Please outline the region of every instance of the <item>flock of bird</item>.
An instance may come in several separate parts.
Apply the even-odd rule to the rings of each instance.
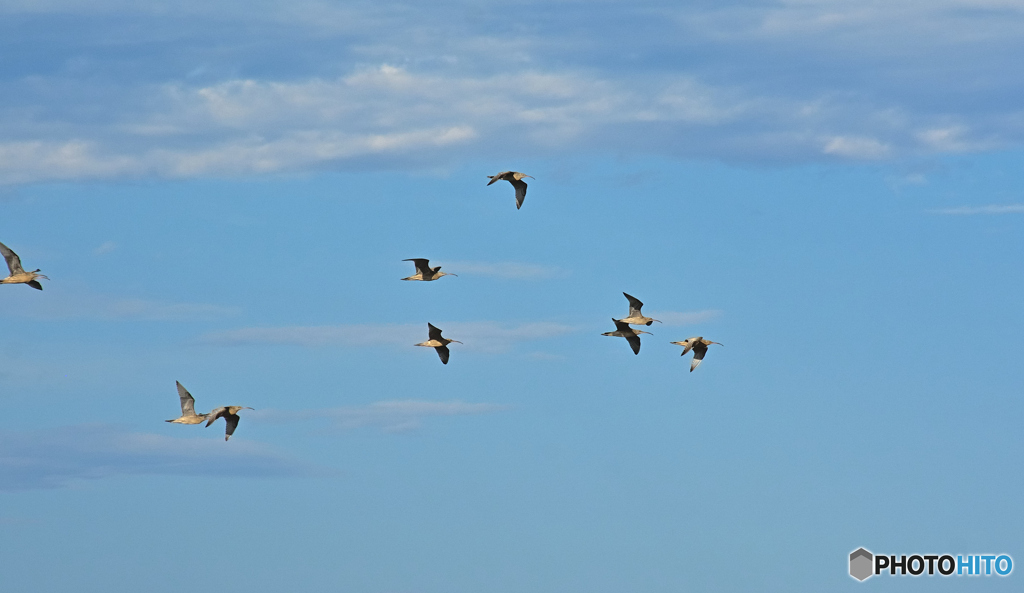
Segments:
[[[243,409],[254,409],[246,406],[222,406],[203,414],[195,412],[195,399],[180,383],[176,382],[182,416],[165,421],[171,423],[195,425],[205,423],[208,428],[219,418],[225,419],[225,442],[229,439],[236,429],[240,419],[238,412]],[[629,326],[634,325],[651,326],[657,320],[642,314],[643,302],[623,291],[629,305],[628,315],[620,319],[611,318],[617,329],[601,335],[625,338],[635,354],[639,354],[641,344],[639,334],[651,334]],[[10,271],[7,277],[0,279],[0,284],[25,284],[37,290],[44,290],[38,279],[50,280],[37,269],[28,273],[23,269],[19,255],[0,242],[0,250]],[[442,330],[428,322],[428,340],[414,345],[434,348],[443,364],[448,364],[450,356],[449,344],[462,342],[442,337]],[[505,171],[489,177],[488,186],[500,180],[507,180],[515,189],[516,209],[523,207],[528,185],[522,179],[530,176],[520,172]],[[693,352],[690,373],[700,364],[711,344],[720,344],[699,336],[672,343],[683,347],[682,355]],[[458,276],[441,271],[441,266],[430,267],[428,259],[414,258],[402,260],[414,262],[416,273],[401,280],[410,281],[433,281],[445,276]]]

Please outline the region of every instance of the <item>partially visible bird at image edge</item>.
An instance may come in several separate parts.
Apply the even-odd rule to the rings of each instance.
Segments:
[[[46,276],[38,273],[39,269],[27,273],[23,268],[19,256],[4,244],[0,242],[0,250],[6,262],[10,272],[10,275],[0,280],[0,284],[13,284],[22,283],[38,290],[43,290],[42,285],[35,279],[50,279]]]

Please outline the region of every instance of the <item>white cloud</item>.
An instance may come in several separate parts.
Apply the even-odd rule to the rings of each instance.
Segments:
[[[962,207],[933,210],[933,213],[949,215],[984,215],[1015,214],[1024,213],[1024,204],[1010,204],[1006,205],[967,206]]]
[[[116,426],[98,424],[56,427],[44,430],[17,432],[0,432],[0,491],[11,491],[66,487],[77,481],[127,475],[151,474],[205,476],[263,477],[310,476],[324,472],[305,463],[281,455],[260,444],[238,439],[226,443],[220,438],[183,438],[136,432]]]
[[[128,155],[104,154],[94,141],[71,139],[57,142],[37,140],[8,142],[0,142],[0,182],[9,184],[26,183],[42,180],[59,180],[105,178],[139,175],[145,171],[136,158]]]
[[[774,127],[830,125],[821,121],[820,100],[811,105],[782,99],[751,98],[733,89],[712,87],[690,77],[676,75],[632,81],[607,79],[587,73],[523,71],[496,76],[441,76],[385,65],[332,80],[316,78],[303,81],[230,80],[199,88],[179,83],[150,88],[145,102],[148,111],[126,110],[120,121],[101,130],[79,129],[73,139],[10,141],[0,144],[0,183],[24,183],[42,180],[153,176],[186,177],[308,170],[371,157],[434,159],[475,149],[494,149],[494,141],[545,151],[616,144],[606,135],[627,133],[638,148],[663,142],[678,144],[681,138],[666,127],[721,129],[726,145],[744,141],[742,127],[769,121]],[[880,141],[835,136],[826,146],[825,153],[854,158],[879,158],[889,151]],[[789,151],[811,148],[814,139],[802,134],[788,136]],[[764,140],[747,138],[747,152]],[[769,142],[778,145],[782,137],[775,135]],[[657,126],[657,133],[647,133],[648,126]]]
[[[468,403],[460,401],[393,400],[377,402],[362,406],[341,407],[315,410],[291,411],[267,410],[250,413],[254,419],[275,422],[289,422],[316,419],[330,419],[338,428],[349,429],[364,427],[376,427],[386,432],[402,432],[416,429],[420,427],[425,418],[443,416],[475,415],[491,413],[508,410],[509,406],[484,403]]]
[[[468,125],[407,130],[391,133],[348,134],[341,131],[283,130],[278,137],[270,139],[248,134],[240,138],[210,138],[209,144],[188,149],[163,148],[158,140],[139,154],[119,154],[92,141],[74,140],[63,142],[17,142],[0,144],[0,183],[14,184],[48,180],[61,180],[156,176],[173,178],[279,172],[312,168],[349,158],[385,154],[398,154],[420,149],[463,143],[476,137],[475,131]]]
[[[943,153],[953,153],[976,152],[998,147],[998,142],[973,137],[966,126],[957,125],[946,127],[929,129],[921,131],[917,135],[921,143],[931,151]]]
[[[6,125],[0,143],[0,184],[56,180],[239,175],[345,167],[437,167],[465,157],[607,152],[656,154],[685,158],[795,162],[828,158],[873,160],[1018,147],[1024,139],[1024,112],[1014,100],[1022,84],[1013,60],[1024,38],[1021,2],[949,0],[727,2],[679,8],[669,3],[557,3],[532,19],[532,27],[495,32],[508,3],[477,10],[473,19],[461,18],[470,7],[459,1],[425,5],[384,2],[337,6],[318,1],[131,4],[123,0],[6,2],[0,12],[35,15],[25,22],[45,32],[66,15],[105,15],[82,35],[56,39],[47,54],[66,58],[62,68],[35,66],[30,54],[20,69],[30,74],[0,81],[0,115]],[[115,34],[125,52],[142,45],[135,71],[87,49]],[[310,60],[300,46],[313,37],[329,59]],[[174,41],[184,26],[193,33],[189,51],[183,54]],[[18,32],[28,48],[34,33],[31,26]],[[701,61],[680,59],[699,46]]]
[[[856,159],[879,159],[888,155],[891,151],[891,147],[872,138],[843,136],[837,136],[828,140],[823,149],[823,153],[827,154]]]
[[[324,326],[258,327],[221,331],[208,334],[200,338],[203,343],[227,346],[269,344],[292,345],[308,347],[344,347],[389,346],[407,347],[427,339],[427,323],[417,324],[359,324]],[[431,322],[441,328],[446,338],[461,340],[465,349],[489,352],[504,352],[517,343],[556,337],[576,331],[576,327],[554,322],[534,322],[515,324],[505,324],[494,322],[440,322]]]

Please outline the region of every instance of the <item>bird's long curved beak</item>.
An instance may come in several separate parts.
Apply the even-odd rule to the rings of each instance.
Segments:
[[[640,330],[635,330],[637,334],[641,333],[650,335],[654,335],[650,332],[648,332]]]
[[[461,341],[455,340],[450,340],[450,342],[458,343],[463,344]]]
[[[662,321],[655,319],[652,318],[652,321],[660,323],[664,323]]]

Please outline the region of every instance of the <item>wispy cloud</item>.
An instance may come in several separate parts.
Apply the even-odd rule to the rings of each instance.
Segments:
[[[261,327],[243,328],[210,333],[200,338],[201,343],[229,346],[272,344],[318,347],[407,346],[426,340],[426,323],[419,324],[363,324],[319,326]],[[445,337],[463,341],[465,349],[489,352],[501,352],[520,342],[552,338],[576,331],[574,326],[553,322],[534,322],[515,324],[505,324],[494,322],[448,322],[438,321],[433,324],[443,329]]]
[[[711,321],[721,317],[723,313],[721,310],[702,310],[700,311],[683,312],[663,311],[658,311],[658,319],[666,325],[675,326],[681,326],[694,325]]]
[[[879,159],[888,155],[891,151],[891,147],[873,138],[861,137],[839,136],[829,139],[822,151],[827,154],[856,159]]]
[[[678,11],[678,19],[707,36],[735,39],[755,37],[763,39],[816,41],[820,46],[850,43],[870,53],[891,51],[909,43],[922,43],[934,46],[942,46],[983,39],[991,41],[1012,36],[1023,28],[1020,21],[1024,8],[1018,0],[935,0],[923,3],[915,0],[864,0],[856,3],[838,2],[834,0],[785,0],[778,2],[724,2],[709,10]],[[948,34],[945,39],[926,39],[927,35],[941,32]]]
[[[408,344],[425,331],[425,325],[399,324],[351,324],[347,325],[317,326],[255,327],[241,328],[210,333],[199,338],[202,343],[227,346],[258,345],[263,344],[290,345],[308,347],[344,346],[351,347]]]
[[[198,303],[173,303],[140,299],[127,299],[114,301],[104,306],[99,315],[114,318],[149,320],[200,320],[220,318],[235,315],[240,311],[236,308]]]
[[[1024,204],[1010,204],[1006,205],[967,206],[960,207],[932,210],[932,213],[948,215],[986,215],[1015,214],[1024,213]]]
[[[77,481],[128,475],[168,475],[254,477],[280,477],[317,475],[324,472],[304,462],[289,458],[257,443],[238,440],[226,444],[222,439],[169,437],[157,434],[136,432],[117,426],[99,424],[57,427],[45,430],[18,432],[0,432],[0,491],[11,491],[67,487]]]
[[[473,349],[493,353],[504,352],[517,343],[549,339],[569,334],[578,331],[577,327],[561,323],[551,322],[532,322],[517,324],[502,324],[494,322],[470,322],[468,323],[450,323],[450,335],[465,342],[467,349]]]
[[[178,303],[165,301],[133,298],[125,298],[83,292],[74,294],[48,295],[47,300],[37,299],[22,302],[18,308],[18,314],[40,319],[56,320],[65,319],[95,319],[137,321],[199,321],[224,318],[234,316],[240,312],[239,308],[201,303]]]
[[[566,274],[560,267],[517,262],[480,262],[458,261],[447,264],[450,268],[460,274],[496,277],[519,280],[540,280],[564,275]]]
[[[105,241],[100,245],[93,250],[94,255],[102,255],[110,253],[116,250],[117,246],[115,242],[111,241]]]
[[[368,405],[297,411],[264,410],[251,413],[253,419],[274,422],[286,422],[305,421],[315,419],[328,419],[339,429],[351,429],[363,427],[375,427],[387,432],[401,432],[414,430],[420,427],[426,418],[435,417],[485,414],[508,410],[509,406],[485,403],[469,403],[457,401],[393,400],[377,402]]]

